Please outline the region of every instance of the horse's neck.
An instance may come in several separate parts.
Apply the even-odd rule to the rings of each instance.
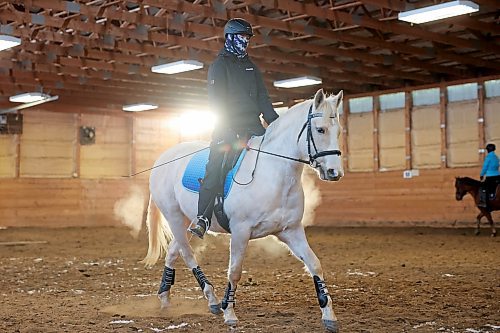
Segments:
[[[279,119],[269,128],[267,133],[264,136],[262,144],[260,147],[261,150],[278,154],[297,159],[302,158],[297,141],[301,128],[306,120],[307,114],[298,110],[296,115],[287,115],[287,119]],[[298,162],[288,161],[291,163],[284,163],[285,168],[289,168],[291,172],[301,174],[304,166]],[[262,139],[254,140],[253,148],[258,148]],[[280,157],[272,157],[276,159]]]
[[[479,187],[473,186],[469,186],[466,190],[469,194],[475,198],[478,195],[479,191]]]

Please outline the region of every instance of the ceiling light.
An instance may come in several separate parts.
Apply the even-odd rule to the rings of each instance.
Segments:
[[[194,70],[203,68],[203,63],[195,60],[183,60],[165,64],[153,66],[150,70],[155,73],[168,74],[174,74]]]
[[[156,109],[158,108],[158,105],[150,103],[138,103],[136,104],[124,105],[122,108],[123,111],[127,111],[134,112],[144,111]]]
[[[11,48],[17,46],[21,44],[21,40],[22,39],[11,36],[5,35],[0,35],[0,51]]]
[[[274,82],[274,86],[280,88],[291,88],[320,84],[322,83],[322,80],[319,78],[311,76],[303,76],[305,77],[301,77],[283,80],[277,81]]]
[[[27,93],[24,93],[8,97],[10,102],[23,103],[29,103],[39,101],[50,98],[50,95],[41,93],[39,92],[31,92]]]
[[[417,9],[398,13],[398,19],[404,21],[417,24],[429,22],[442,19],[479,11],[479,6],[475,3],[471,1],[458,0],[449,2]]]

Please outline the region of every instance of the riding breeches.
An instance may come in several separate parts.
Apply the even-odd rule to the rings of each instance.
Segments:
[[[497,185],[500,184],[500,176],[491,176],[489,177],[485,177],[484,185],[482,185],[482,186],[486,191],[489,196],[494,196],[494,195],[496,192]]]
[[[230,134],[226,133],[225,137],[215,135],[210,145],[210,152],[204,178],[199,191],[198,210],[198,216],[202,215],[210,220],[213,213],[214,204],[217,194],[223,194],[224,183],[225,177],[233,165],[237,154],[240,150],[235,146],[238,142],[238,137],[236,133]]]

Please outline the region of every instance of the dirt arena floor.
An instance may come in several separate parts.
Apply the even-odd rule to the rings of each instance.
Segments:
[[[252,242],[245,262],[243,278],[237,293],[237,314],[240,320],[238,328],[230,329],[224,326],[222,317],[210,314],[195,279],[179,260],[173,289],[174,307],[160,312],[156,293],[163,269],[161,262],[151,269],[145,269],[138,261],[146,254],[147,242],[144,230],[136,240],[122,228],[20,229],[0,229],[0,332],[286,332],[323,332],[312,280],[298,261],[272,239]],[[491,238],[486,228],[480,236],[473,236],[473,229],[385,228],[307,228],[311,245],[322,262],[335,310],[343,332],[500,332],[500,237]],[[217,289],[218,296],[222,297],[226,281],[226,271],[228,256],[228,238],[210,236],[204,241],[193,240],[202,267]],[[20,241],[41,242],[21,245]]]

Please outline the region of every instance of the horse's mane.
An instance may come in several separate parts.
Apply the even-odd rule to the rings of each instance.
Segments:
[[[480,186],[480,181],[474,179],[469,177],[458,177],[457,179],[464,183],[465,185],[476,186]]]
[[[312,97],[296,104],[291,107],[286,111],[284,113],[280,114],[279,118],[270,125],[268,127],[266,131],[266,136],[270,137],[273,130],[283,124],[287,123],[292,120],[294,115],[298,114],[301,110],[305,112],[309,109],[310,105],[314,102],[314,95]],[[329,103],[326,105],[330,106],[332,99],[336,95],[332,93],[325,96],[325,100]],[[335,110],[332,111],[335,112]]]

